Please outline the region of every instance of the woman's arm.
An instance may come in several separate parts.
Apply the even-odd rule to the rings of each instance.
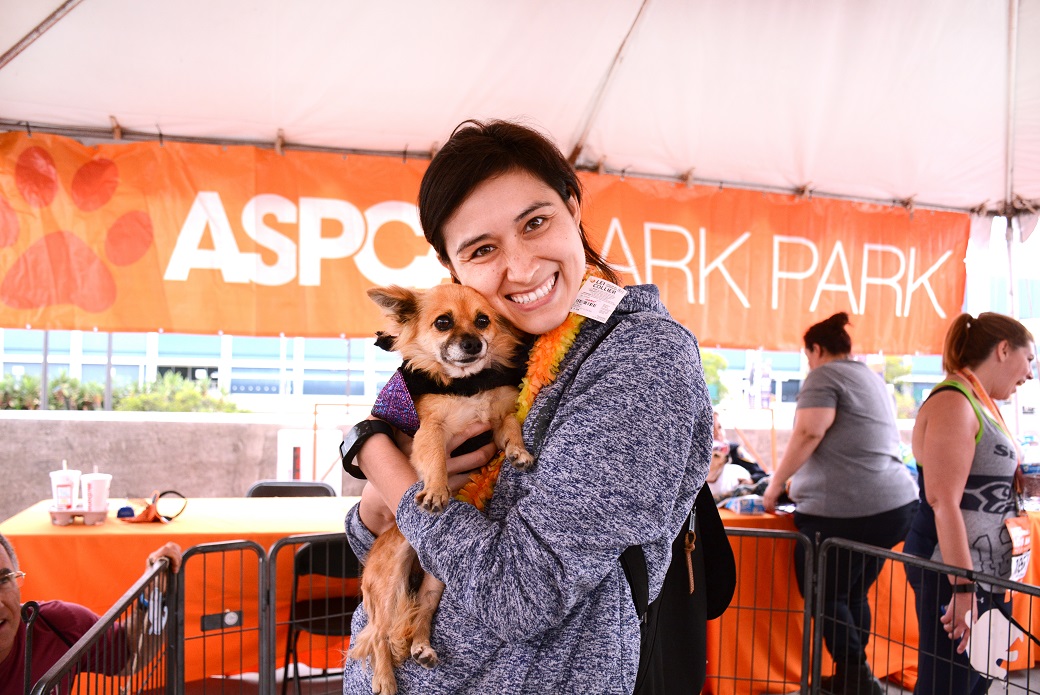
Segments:
[[[559,625],[577,603],[598,587],[610,572],[620,572],[618,558],[626,546],[673,538],[706,475],[711,445],[711,409],[694,341],[686,331],[672,322],[656,320],[618,326],[584,362],[557,408],[544,440],[529,447],[537,456],[535,466],[519,482],[523,492],[502,518],[488,519],[469,505],[451,502],[440,516],[423,513],[411,500],[403,500],[397,515],[398,525],[415,548],[424,567],[447,584],[447,595],[507,642],[527,639]],[[649,544],[647,557],[653,573],[665,563]],[[534,423],[526,422],[525,439],[531,435]]]
[[[972,570],[973,564],[960,506],[975,451],[975,439],[979,425],[971,404],[963,394],[952,390],[934,394],[922,408],[915,425],[914,440],[914,452],[923,469],[926,498],[934,513],[937,535],[943,563]],[[962,653],[966,648],[970,623],[964,620],[968,610],[975,610],[973,593],[955,593],[942,620],[952,638],[961,640],[957,650]],[[950,578],[955,583],[963,581]]]
[[[388,527],[386,511],[390,512],[389,519],[392,523],[393,515],[405,491],[418,480],[417,474],[410,464],[408,457],[389,436],[378,434],[368,438],[357,455],[356,461],[368,481],[362,495],[362,502],[359,510],[363,523],[376,534]],[[378,509],[380,501],[384,509]]]
[[[787,481],[804,465],[834,421],[837,408],[811,407],[809,408],[800,408],[796,411],[791,438],[780,463],[775,471],[763,496],[763,503],[767,512],[774,512],[778,498],[785,488]]]
[[[409,460],[411,438],[401,434],[395,443],[385,436],[374,436],[363,445],[357,460],[368,481],[363,489],[359,509],[361,521],[373,534],[378,535],[394,524],[396,511],[405,492],[418,481],[418,477]],[[495,445],[489,444],[470,453],[448,458],[449,486],[454,494],[468,481],[471,472],[487,463],[495,453]],[[485,431],[485,426],[478,424],[452,436],[446,447],[449,453],[471,438]]]

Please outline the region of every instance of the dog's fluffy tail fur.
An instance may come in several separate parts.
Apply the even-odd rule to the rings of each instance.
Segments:
[[[392,671],[411,656],[411,645],[417,629],[416,625],[420,607],[411,586],[410,577],[413,565],[417,560],[414,551],[397,528],[393,527],[379,536],[373,546],[362,579],[362,593],[363,603],[368,614],[368,624],[356,635],[352,636],[348,657],[361,661],[367,661],[373,672],[373,692],[391,693],[397,691]]]

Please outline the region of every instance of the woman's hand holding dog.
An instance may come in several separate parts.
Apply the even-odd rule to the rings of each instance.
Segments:
[[[364,444],[357,458],[357,462],[368,480],[363,491],[359,510],[362,521],[374,534],[379,535],[393,523],[401,498],[408,489],[418,481],[418,477],[409,460],[411,438],[399,433],[393,443],[385,437],[373,437]],[[496,446],[492,443],[469,453],[447,459],[448,483],[453,494],[457,492],[468,482],[470,473],[486,464],[496,454]],[[476,425],[454,435],[448,443],[447,451],[451,452],[467,440],[482,433],[486,428],[480,425]]]

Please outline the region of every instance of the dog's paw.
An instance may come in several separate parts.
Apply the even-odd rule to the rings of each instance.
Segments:
[[[373,677],[372,686],[373,695],[396,695],[397,691],[397,686],[396,679],[392,676],[389,678],[383,678]]]
[[[432,668],[436,666],[438,662],[438,658],[437,654],[430,644],[426,643],[420,644],[412,644],[411,651],[412,658],[421,665],[426,668]]]
[[[372,681],[372,687],[373,695],[396,695],[398,689],[397,682],[392,670],[374,669]]]
[[[430,513],[434,514],[438,514],[442,512],[450,499],[450,493],[447,487],[436,489],[432,489],[425,487],[415,496],[416,502],[421,508]]]
[[[518,470],[524,471],[532,467],[534,463],[534,459],[526,450],[521,447],[517,447],[506,453],[506,461]]]

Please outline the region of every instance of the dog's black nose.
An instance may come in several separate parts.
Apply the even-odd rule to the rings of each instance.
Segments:
[[[481,339],[476,336],[467,334],[462,337],[460,344],[461,349],[467,354],[472,355],[476,355],[481,352],[483,345]]]

